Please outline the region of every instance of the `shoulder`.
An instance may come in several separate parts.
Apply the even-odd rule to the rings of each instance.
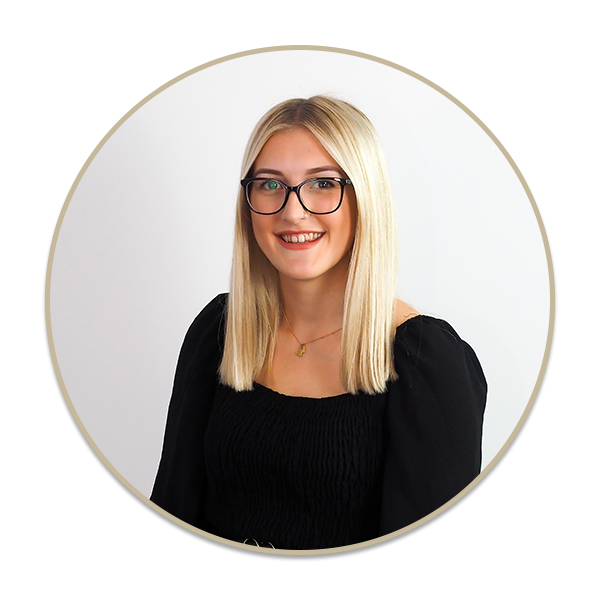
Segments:
[[[428,385],[442,389],[455,386],[460,390],[464,386],[474,388],[484,399],[487,389],[487,385],[481,365],[472,347],[460,337],[456,330],[445,320],[417,313],[411,317],[406,319],[397,327],[394,342],[394,362],[399,378],[414,383],[416,378],[426,381]]]
[[[224,293],[217,296],[206,305],[196,317],[190,326],[186,334],[182,348],[182,355],[195,355],[199,352],[202,354],[209,354],[213,352],[216,347],[221,346],[224,338],[225,322],[228,294]]]
[[[218,295],[205,306],[193,321],[189,329],[189,333],[204,329],[211,326],[218,325],[223,319],[226,312],[228,297],[228,293],[223,293]]]
[[[412,307],[405,302],[399,299],[396,299],[394,309],[394,324],[396,328],[406,321],[420,314],[417,310]]]
[[[448,322],[442,319],[416,312],[406,318],[396,327],[395,343],[396,351],[400,348],[405,350],[417,360],[425,352],[429,355],[447,358],[449,360],[456,355],[457,350],[474,354],[474,352],[469,344],[461,338],[457,332]]]

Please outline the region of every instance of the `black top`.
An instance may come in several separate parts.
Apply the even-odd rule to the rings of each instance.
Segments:
[[[483,372],[474,352],[445,321],[422,315],[410,319],[397,328],[394,346],[397,380],[388,384],[387,393],[375,396],[346,394],[327,399],[283,397],[256,384],[255,391],[238,394],[219,384],[217,370],[221,358],[227,295],[220,295],[207,305],[188,330],[179,358],[165,432],[163,452],[151,499],[169,513],[205,531],[231,539],[247,536],[296,549],[345,545],[391,533],[421,519],[453,498],[479,474],[481,463],[481,437],[487,387]],[[273,485],[278,491],[265,500],[268,474],[260,485],[249,482],[248,468],[259,473],[264,466],[276,471],[280,482],[287,478],[287,485]],[[318,454],[304,453],[285,436],[299,437],[309,422],[311,438],[323,448]],[[249,402],[265,410],[280,410],[278,417],[266,421],[259,413],[231,416],[231,409]],[[273,447],[263,427],[278,427],[283,444],[277,458],[268,456]],[[293,495],[302,512],[276,510]],[[343,503],[352,503],[356,520],[341,516]],[[363,472],[362,476],[347,473],[348,456],[356,457],[356,471]],[[379,402],[383,413],[383,435],[375,432]],[[227,456],[237,444],[248,444],[233,460]],[[251,424],[253,441],[244,440],[243,427]],[[365,418],[373,424],[370,433],[358,429]],[[338,520],[331,530],[323,527],[333,513]],[[303,483],[291,481],[299,463]],[[344,427],[355,447],[344,446]],[[364,409],[344,425],[336,421]],[[234,512],[244,503],[244,516],[237,521]],[[237,420],[237,434],[224,430]],[[253,455],[265,465],[251,464]],[[313,411],[324,411],[317,419]],[[261,504],[262,516],[255,508]],[[355,439],[364,440],[367,448]]]
[[[386,395],[346,394],[318,399],[282,395],[258,384],[253,391],[239,393],[219,383],[205,437],[206,464],[208,487],[205,514],[211,528],[221,536],[233,540],[250,538],[269,542],[278,549],[322,549],[353,544],[377,537],[384,451],[384,418]]]

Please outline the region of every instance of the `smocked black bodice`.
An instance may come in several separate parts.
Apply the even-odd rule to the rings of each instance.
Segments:
[[[280,549],[316,549],[337,547],[360,542],[377,537],[384,451],[384,419],[386,395],[345,394],[321,399],[286,396],[256,384],[254,391],[239,393],[227,386],[217,385],[213,408],[206,432],[205,445],[208,485],[205,515],[213,530],[222,537],[235,540],[250,538],[271,543]]]

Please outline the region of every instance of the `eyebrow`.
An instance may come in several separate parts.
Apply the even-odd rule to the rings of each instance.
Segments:
[[[306,172],[307,175],[310,175],[323,172],[332,171],[337,173],[342,176],[344,175],[340,168],[332,165],[325,165],[309,169]],[[269,168],[262,168],[255,171],[253,175],[255,177],[261,174],[270,174],[277,175],[283,177],[284,175],[282,172],[275,169]]]

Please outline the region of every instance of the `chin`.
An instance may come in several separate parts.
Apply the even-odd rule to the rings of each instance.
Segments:
[[[330,278],[337,279],[341,276],[346,277],[348,266],[343,259],[335,263],[328,264],[298,265],[280,264],[276,267],[281,277],[292,279],[298,281],[313,281],[322,278]]]
[[[326,273],[326,271],[310,269],[298,269],[280,268],[282,269],[277,269],[280,275],[281,276],[290,279],[301,281],[307,281],[314,280],[320,277]]]

